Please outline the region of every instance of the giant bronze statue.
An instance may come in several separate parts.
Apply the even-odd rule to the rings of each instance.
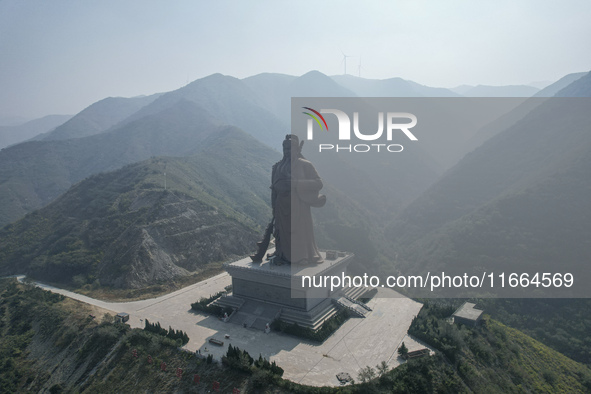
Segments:
[[[268,256],[274,264],[280,265],[285,264],[311,265],[319,264],[323,261],[315,242],[311,211],[311,207],[323,207],[327,198],[319,193],[323,186],[322,182],[314,166],[302,156],[301,151],[304,141],[300,144],[297,135],[287,135],[283,143],[283,159],[272,167],[272,204],[273,218],[266,231],[262,241],[257,243],[258,249],[256,254],[251,256],[253,262],[261,262],[269,245],[271,234],[275,237],[275,252]]]

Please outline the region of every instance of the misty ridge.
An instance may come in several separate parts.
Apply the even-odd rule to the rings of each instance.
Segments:
[[[32,273],[71,283],[76,276],[78,284],[91,283],[109,269],[99,268],[115,246],[106,241],[92,243],[93,223],[97,229],[120,218],[105,219],[114,210],[124,215],[137,211],[137,200],[148,201],[142,208],[153,208],[163,197],[142,197],[144,192],[161,191],[166,164],[156,168],[151,164],[157,157],[175,164],[182,158],[194,158],[168,170],[169,184],[166,192],[183,194],[178,198],[212,205],[214,210],[222,200],[234,215],[244,216],[252,239],[268,217],[260,204],[269,205],[266,187],[270,164],[280,156],[277,150],[285,134],[290,133],[290,97],[460,97],[459,89],[432,88],[399,78],[372,80],[346,75],[330,77],[315,70],[299,77],[279,74],[261,74],[243,79],[216,74],[194,81],[175,91],[131,98],[107,98],[95,103],[56,127],[46,123],[46,130],[27,141],[2,149],[0,155],[0,225],[6,225],[1,234],[2,250],[0,270],[5,273]],[[321,176],[325,176],[326,189],[335,203],[316,213],[320,243],[326,248],[352,249],[363,261],[362,266],[388,271],[394,254],[400,267],[418,261],[427,266],[437,259],[424,253],[434,241],[443,248],[447,260],[458,259],[448,237],[458,231],[448,227],[451,222],[466,220],[502,196],[520,195],[554,172],[572,170],[566,163],[577,160],[585,143],[586,133],[569,133],[571,144],[562,149],[554,162],[532,150],[530,142],[543,137],[532,134],[515,141],[516,123],[536,122],[533,114],[540,102],[531,105],[524,99],[522,104],[507,107],[504,114],[480,127],[467,128],[446,136],[433,136],[371,172],[350,160],[316,158]],[[173,277],[195,271],[196,266],[184,267],[187,256],[179,257],[180,246],[164,246],[150,238],[151,219],[144,221],[139,241],[129,241],[128,245],[139,244],[137,261],[155,259],[162,271],[169,269]],[[589,74],[580,73],[569,75],[543,89],[516,90],[512,87],[460,89],[466,95],[503,93],[508,96],[526,93],[540,97],[589,95]],[[80,192],[89,188],[110,189],[109,178],[99,174],[117,174],[132,163],[146,163],[132,171],[151,166],[152,178],[138,178],[122,189],[115,187],[110,198],[101,198],[99,192]],[[224,139],[217,146],[229,145],[228,126],[252,138],[241,137],[241,148],[266,152],[238,165],[236,156],[219,150],[220,159],[212,159],[211,140]],[[237,167],[262,169],[247,176],[260,187],[240,195],[247,200],[238,207],[234,196],[240,182],[235,172]],[[163,279],[155,274],[137,282],[101,276],[106,283],[141,286]],[[488,146],[505,146],[503,138],[510,138],[515,157],[486,154]],[[205,177],[198,186],[192,178],[183,175],[184,183],[170,183],[177,171],[193,171],[194,178]],[[61,218],[77,217],[78,223],[57,232],[53,226]],[[207,166],[196,167],[196,160],[203,163],[206,157],[209,162],[224,162],[205,174]],[[50,267],[53,258],[60,267],[75,266],[64,276]],[[210,260],[203,259],[202,264],[223,260],[224,253],[212,253]],[[75,196],[82,205],[58,204]],[[141,254],[149,242],[158,253]],[[214,204],[209,191],[221,187]],[[134,200],[128,205],[119,203],[132,195]],[[28,231],[43,222],[44,230]],[[236,255],[249,253],[244,244]],[[515,182],[516,171],[522,173],[520,182]],[[25,235],[29,246],[19,245]],[[74,206],[80,206],[80,212],[73,216]],[[437,239],[439,233],[444,234],[445,242]],[[258,195],[256,203],[249,196]],[[259,204],[254,210],[248,204]],[[527,169],[520,162],[529,162]]]

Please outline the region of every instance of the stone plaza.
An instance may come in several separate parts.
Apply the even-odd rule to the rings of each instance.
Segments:
[[[372,310],[365,318],[351,318],[323,343],[317,343],[274,332],[268,334],[254,327],[246,328],[240,325],[224,322],[216,317],[193,312],[189,304],[214,294],[231,284],[230,274],[224,273],[172,293],[152,299],[130,302],[107,302],[90,298],[76,293],[42,284],[37,284],[43,288],[116,313],[127,312],[130,316],[128,323],[134,328],[144,328],[145,319],[185,331],[191,339],[185,348],[191,351],[200,350],[203,355],[212,354],[217,361],[226,353],[229,344],[247,350],[254,358],[261,354],[285,369],[284,378],[302,384],[316,386],[336,386],[340,384],[335,375],[343,371],[355,378],[360,369],[368,365],[374,367],[382,361],[387,361],[391,369],[404,362],[397,354],[397,350],[403,340],[410,351],[425,347],[406,335],[412,320],[420,311],[422,304],[396,294],[393,290],[380,288],[377,295],[367,303]],[[224,346],[217,346],[208,342],[211,337],[224,341]]]

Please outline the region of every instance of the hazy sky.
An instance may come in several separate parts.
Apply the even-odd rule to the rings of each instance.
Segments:
[[[353,56],[347,60],[347,72],[357,75],[361,59],[361,77],[380,79],[400,76],[429,86],[452,87],[462,84],[506,85],[555,80],[567,74],[591,70],[591,0],[519,0],[345,1],[159,1],[99,0],[95,1],[63,0],[0,0],[0,117],[18,116],[37,117],[53,113],[72,114],[107,96],[131,96],[174,90],[191,81],[217,72],[242,78],[264,72],[300,75],[314,69],[329,75],[343,74],[343,53]]]

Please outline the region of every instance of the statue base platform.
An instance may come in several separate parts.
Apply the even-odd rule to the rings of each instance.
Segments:
[[[325,261],[318,265],[303,266],[293,265],[274,265],[271,259],[257,264],[246,258],[223,266],[232,277],[232,294],[216,300],[216,304],[234,309],[230,322],[263,330],[266,326],[276,319],[317,330],[324,321],[334,315],[342,304],[335,301],[344,297],[351,299],[351,295],[357,297],[366,289],[352,289],[339,287],[331,289],[330,282],[324,287],[302,286],[302,277],[342,276],[346,274],[347,266],[353,261],[354,255],[348,252],[320,252]],[[328,253],[330,260],[326,259]]]

